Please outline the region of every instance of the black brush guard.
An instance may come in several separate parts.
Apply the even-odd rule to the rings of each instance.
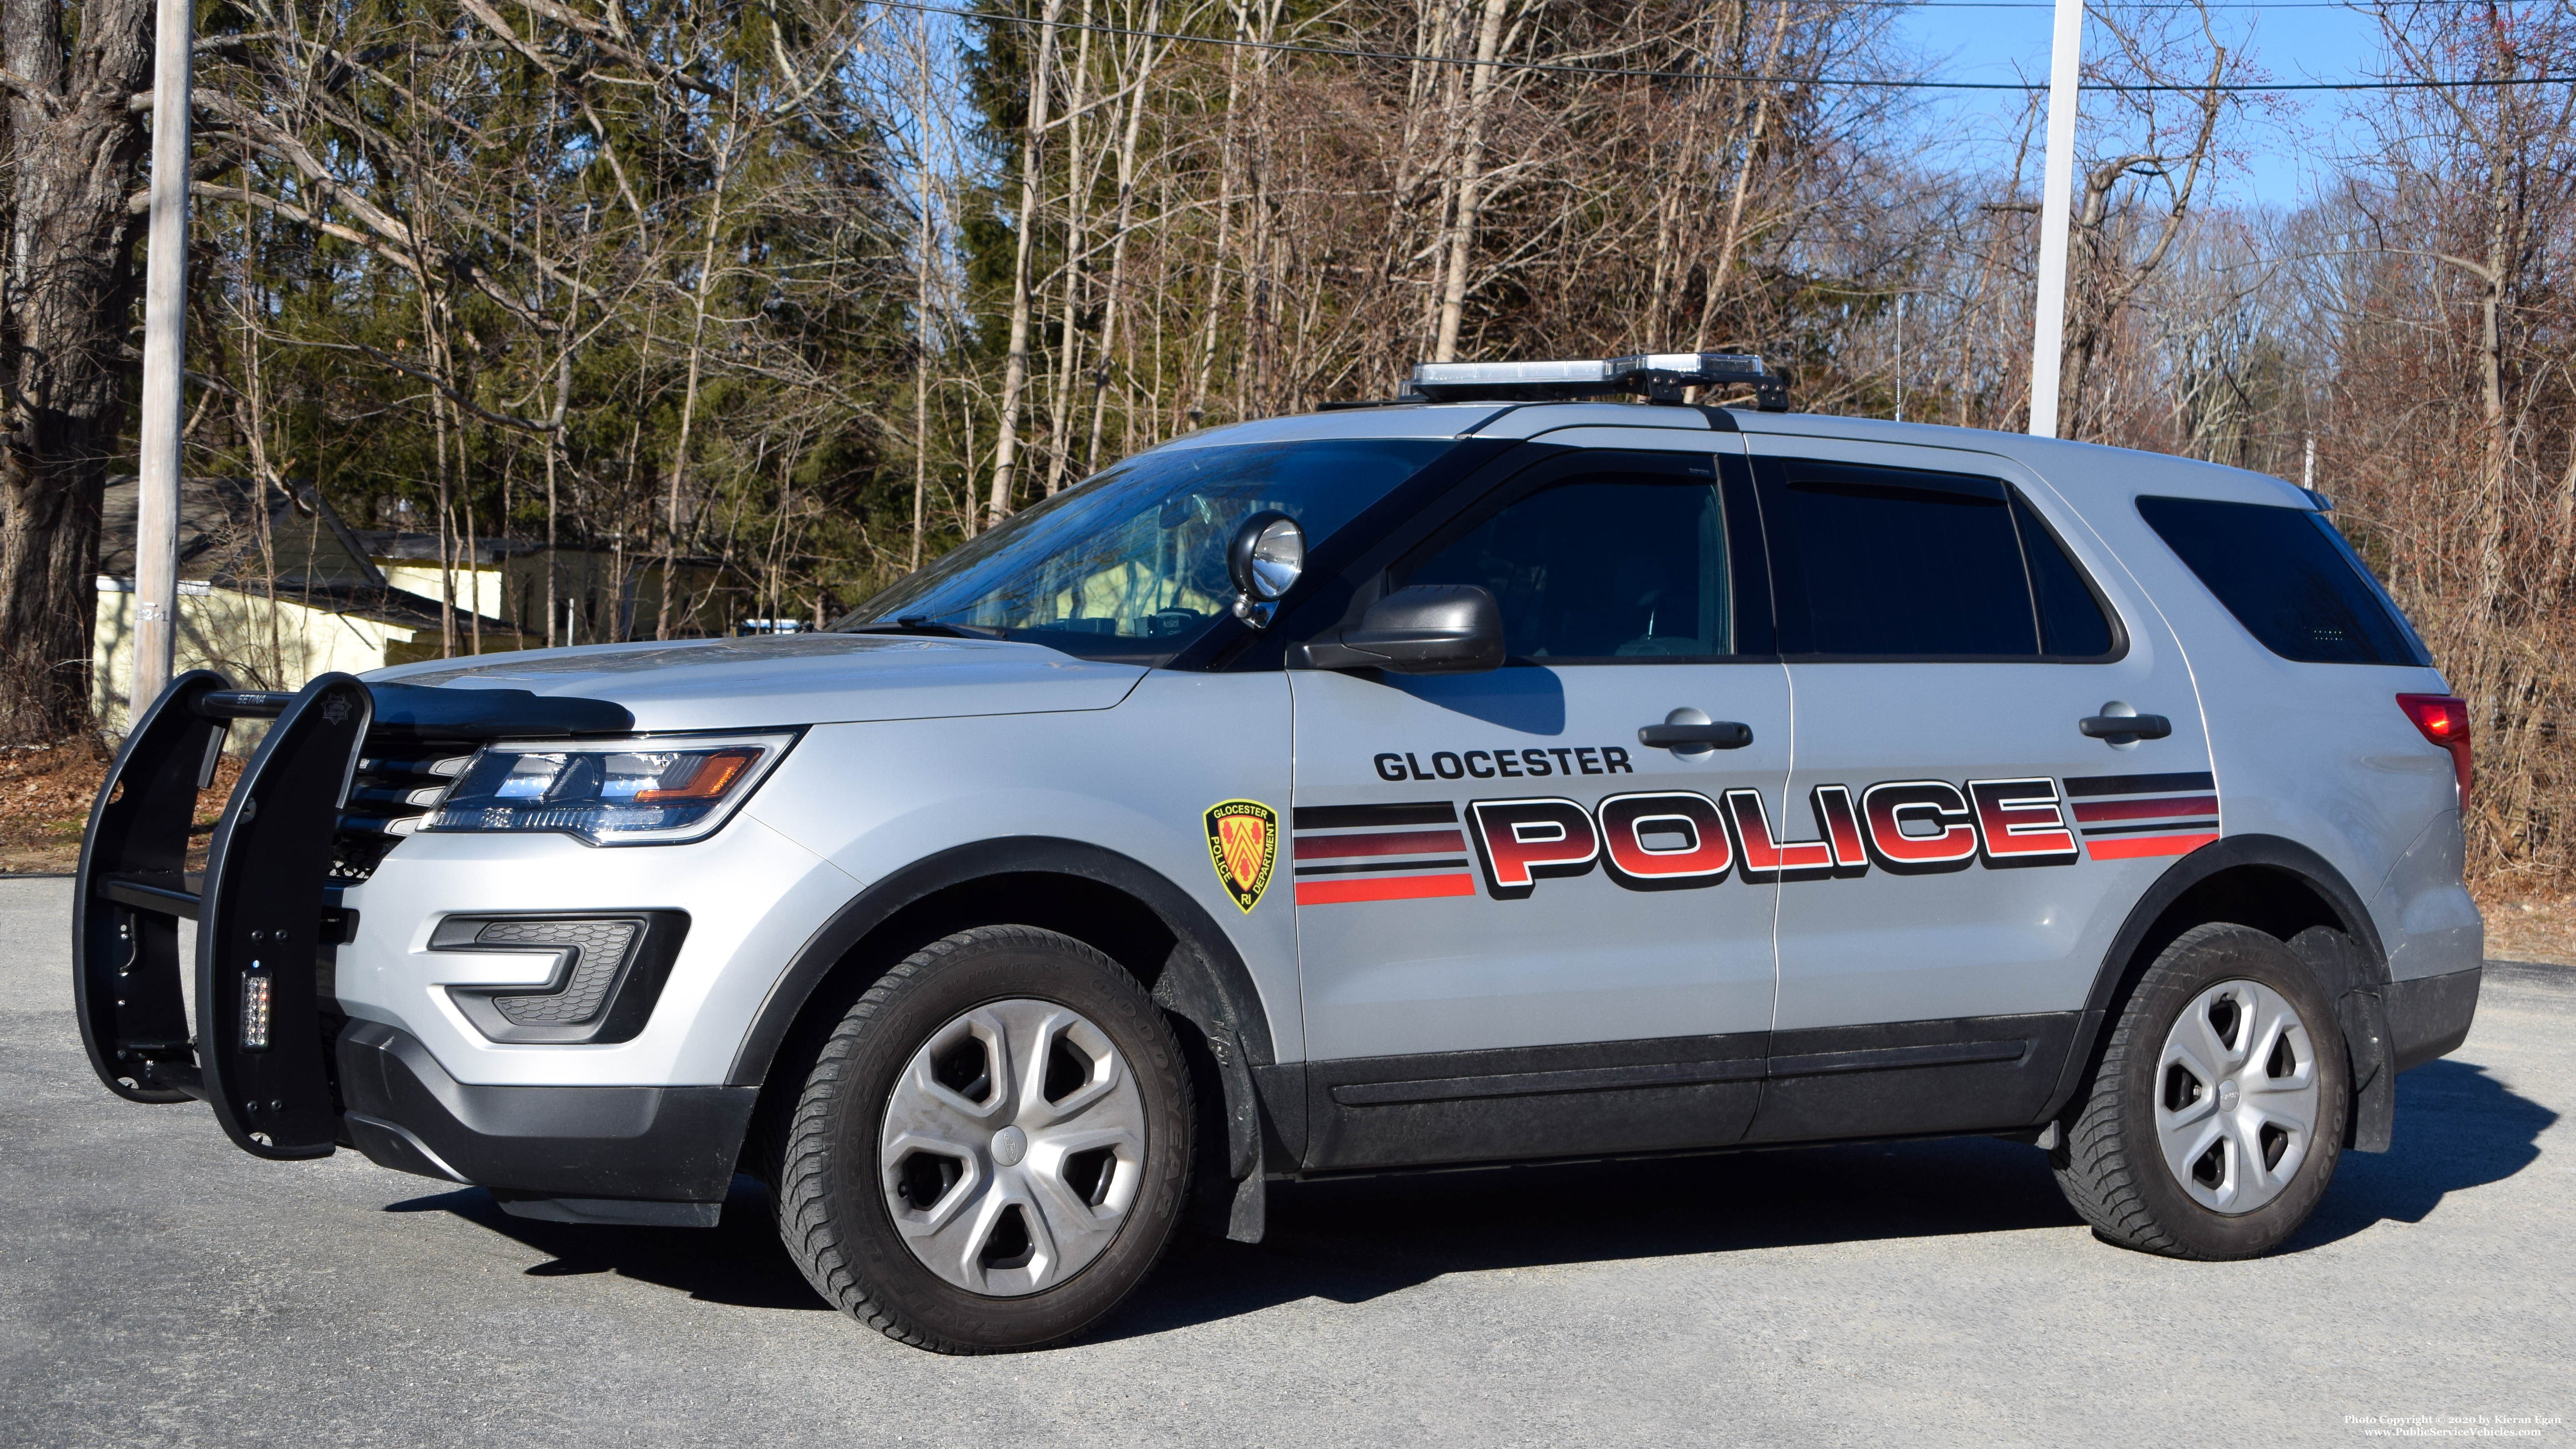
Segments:
[[[330,1051],[339,1016],[321,981],[332,948],[354,934],[354,914],[338,908],[332,866],[362,756],[371,737],[458,742],[623,732],[634,723],[626,710],[603,701],[538,697],[525,691],[366,684],[345,673],[324,674],[296,693],[233,690],[220,674],[194,670],[179,677],[138,717],[106,776],[84,837],[77,875],[73,931],[76,1007],[92,1066],[112,1092],[139,1103],[205,1100],[232,1141],[261,1158],[296,1159],[330,1155],[341,1133]],[[215,828],[202,876],[184,868],[198,792],[210,783],[230,723],[254,718],[276,721],[251,757]],[[195,1031],[191,1031],[180,977],[179,920],[196,920]]]

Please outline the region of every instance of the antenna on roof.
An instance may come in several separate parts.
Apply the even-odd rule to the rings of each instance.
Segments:
[[[1604,359],[1487,363],[1417,363],[1406,386],[1404,400],[1459,401],[1561,401],[1620,395],[1642,395],[1655,403],[1681,403],[1686,387],[1751,386],[1760,411],[1788,411],[1786,378],[1751,354],[1682,353],[1633,355]]]

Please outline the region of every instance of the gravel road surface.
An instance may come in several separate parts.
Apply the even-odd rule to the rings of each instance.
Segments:
[[[2576,1443],[2576,971],[2497,964],[2465,1050],[2402,1078],[2395,1151],[2347,1158],[2320,1213],[2284,1253],[2252,1264],[2189,1265],[2109,1248],[2075,1223],[2034,1149],[1988,1140],[1766,1152],[1653,1163],[1468,1172],[1274,1188],[1270,1240],[1255,1248],[1187,1238],[1137,1298],[1084,1343],[1041,1355],[949,1360],[893,1344],[824,1309],[773,1241],[757,1191],[739,1192],[716,1231],[567,1227],[504,1217],[485,1195],[379,1169],[351,1152],[314,1163],[265,1163],[230,1148],[201,1105],[142,1108],[112,1099],[89,1074],[69,1008],[67,880],[0,880],[0,1445],[1104,1445],[2244,1444],[2364,1442],[2373,1427],[2523,1431],[2517,1442]]]

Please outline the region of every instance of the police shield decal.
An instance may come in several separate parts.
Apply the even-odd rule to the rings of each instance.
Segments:
[[[1206,812],[1205,821],[1212,861],[1221,884],[1240,909],[1247,913],[1257,905],[1272,878],[1278,850],[1278,815],[1269,807],[1257,801],[1236,799],[1218,803]]]

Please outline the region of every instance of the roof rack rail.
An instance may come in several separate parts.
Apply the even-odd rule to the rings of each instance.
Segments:
[[[1604,359],[1487,363],[1417,363],[1404,389],[1403,401],[1562,401],[1620,395],[1642,395],[1654,403],[1680,404],[1686,387],[1751,386],[1759,411],[1788,411],[1787,379],[1755,355],[1723,353],[1638,354]]]

